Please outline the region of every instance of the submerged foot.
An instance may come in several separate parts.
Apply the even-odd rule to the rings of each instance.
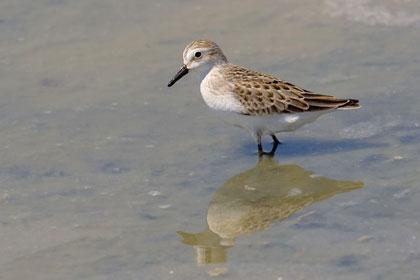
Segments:
[[[262,151],[263,152],[258,152],[259,157],[267,156],[268,157],[272,157],[276,154],[272,151],[268,152]]]
[[[265,152],[262,147],[261,141],[259,141],[258,146],[258,153],[259,157],[265,156],[272,157],[275,155],[275,152],[279,144],[281,144],[281,143],[274,134],[272,134],[273,144],[272,148],[270,152]]]

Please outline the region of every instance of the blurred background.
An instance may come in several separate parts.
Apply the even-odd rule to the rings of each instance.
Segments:
[[[420,241],[419,183],[420,177],[420,80],[420,2],[415,0],[217,1],[166,0],[162,1],[108,0],[1,0],[0,10],[0,279],[210,279],[419,279]],[[187,75],[169,90],[166,85],[182,64],[182,51],[190,41],[204,38],[217,42],[232,63],[275,76],[310,90],[339,97],[360,99],[362,109],[329,114],[295,132],[277,135],[282,142],[274,159],[259,162],[254,141],[246,131],[226,125],[212,114],[201,98],[196,75]]]

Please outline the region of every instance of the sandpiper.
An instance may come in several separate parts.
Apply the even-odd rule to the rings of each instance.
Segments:
[[[198,40],[188,44],[183,53],[183,66],[168,84],[169,88],[192,69],[201,69],[202,74],[200,89],[203,99],[209,107],[215,110],[232,124],[248,129],[257,142],[259,156],[266,155],[273,156],[279,143],[280,143],[275,134],[280,132],[293,131],[302,126],[315,120],[323,114],[339,109],[355,109],[360,107],[357,99],[342,99],[327,95],[314,93],[270,75],[257,72],[229,63],[219,46],[210,40]],[[260,138],[265,134],[270,134],[274,142],[270,152],[264,152]]]

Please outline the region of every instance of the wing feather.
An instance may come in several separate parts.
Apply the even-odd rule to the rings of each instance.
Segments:
[[[261,115],[277,113],[296,113],[310,111],[316,111],[340,108],[345,109],[359,108],[358,101],[353,99],[337,99],[332,96],[314,93],[269,75],[246,69],[232,64],[230,70],[225,72],[227,81],[233,85],[232,90],[236,97],[247,110],[247,114],[252,115]]]

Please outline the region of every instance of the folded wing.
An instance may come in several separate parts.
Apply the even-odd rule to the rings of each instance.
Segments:
[[[288,113],[298,113],[303,112],[336,109],[354,109],[359,108],[358,100],[352,99],[339,99],[329,95],[317,94],[301,88],[292,84],[278,79],[272,76],[245,69],[232,64],[232,68],[229,72],[227,79],[232,85],[232,90],[235,94],[235,96],[247,109],[249,115],[258,115]]]

